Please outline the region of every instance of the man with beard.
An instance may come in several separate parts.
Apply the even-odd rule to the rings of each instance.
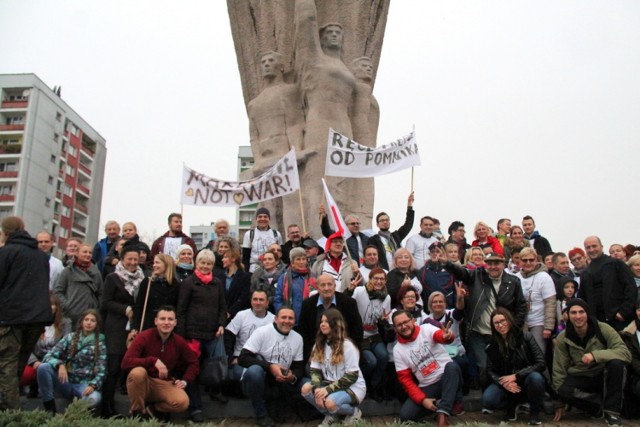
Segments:
[[[637,288],[630,269],[623,261],[611,257],[603,253],[603,246],[598,236],[590,236],[585,239],[584,244],[585,250],[591,261],[589,265],[580,277],[580,297],[589,305],[591,312],[599,321],[607,323],[619,332],[630,322],[635,319],[635,303],[637,296]]]
[[[408,398],[401,407],[400,414],[401,421],[418,421],[430,412],[436,412],[437,427],[448,426],[448,417],[454,413],[454,405],[457,395],[461,392],[462,376],[459,366],[453,362],[443,344],[450,344],[454,338],[453,334],[449,329],[450,325],[438,328],[430,324],[416,325],[410,313],[404,310],[397,310],[392,316],[393,325],[397,335],[397,343],[394,348],[393,354],[398,379],[407,393]]]
[[[168,218],[168,222],[169,230],[153,242],[151,250],[150,259],[152,262],[158,253],[164,253],[176,259],[178,254],[177,251],[178,247],[183,244],[188,244],[193,250],[194,254],[197,253],[197,247],[191,237],[183,233],[182,228],[182,215],[178,213],[171,213]]]
[[[574,406],[597,418],[604,416],[608,426],[622,426],[620,416],[626,372],[625,364],[631,362],[631,355],[623,341],[616,331],[606,323],[600,322],[589,315],[589,307],[582,299],[574,298],[567,303],[568,320],[567,327],[556,339],[552,375],[553,387],[558,393],[563,402]],[[554,421],[559,422],[564,414],[564,407],[556,409]]]
[[[392,264],[393,256],[396,250],[401,247],[401,242],[409,233],[413,225],[415,214],[412,206],[414,201],[414,194],[412,191],[408,198],[407,208],[405,222],[400,228],[390,233],[390,219],[388,214],[384,212],[380,212],[376,217],[376,222],[379,228],[379,232],[370,238],[369,243],[375,245],[378,250],[379,263],[383,269],[388,270]]]

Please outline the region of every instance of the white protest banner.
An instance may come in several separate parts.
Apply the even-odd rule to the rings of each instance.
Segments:
[[[269,170],[258,177],[245,181],[226,181],[209,177],[184,166],[181,195],[181,203],[186,205],[207,206],[242,206],[280,197],[292,193],[300,188],[295,151],[293,148]]]
[[[415,131],[393,142],[374,148],[362,145],[330,129],[328,139],[328,145],[325,170],[325,175],[329,176],[352,177],[357,178],[372,177],[387,174],[415,166],[421,165],[415,134]]]

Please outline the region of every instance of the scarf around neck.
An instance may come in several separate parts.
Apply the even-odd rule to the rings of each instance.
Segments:
[[[124,267],[120,261],[115,268],[115,273],[120,279],[124,284],[125,289],[129,294],[133,296],[137,296],[137,292],[140,284],[144,278],[144,274],[139,266],[137,267],[135,272],[131,272],[124,268]]]
[[[206,285],[212,282],[213,278],[213,273],[211,272],[207,274],[204,274],[200,272],[197,268],[194,272],[194,273],[199,280],[204,284]]]

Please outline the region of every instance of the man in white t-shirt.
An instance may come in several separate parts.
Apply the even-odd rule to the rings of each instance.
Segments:
[[[401,421],[418,421],[430,412],[437,412],[437,427],[448,426],[448,417],[454,413],[454,403],[457,397],[461,393],[462,375],[459,366],[453,362],[445,348],[442,344],[449,344],[453,342],[454,337],[448,326],[444,326],[440,329],[428,323],[418,327],[410,313],[404,310],[398,310],[393,314],[392,319],[398,340],[393,352],[394,360],[399,381],[409,397],[402,406],[400,412]]]
[[[268,251],[269,246],[275,243],[282,245],[283,241],[280,232],[270,227],[270,212],[267,208],[261,207],[256,212],[256,228],[247,231],[244,236],[242,246],[242,261],[245,267],[249,269],[252,274],[259,265],[259,257],[263,254]]]
[[[410,251],[419,268],[423,266],[429,259],[429,247],[434,243],[439,242],[438,238],[433,233],[435,225],[434,218],[427,216],[420,219],[420,232],[408,238],[405,244],[405,248]]]
[[[280,307],[277,313],[273,324],[263,326],[255,329],[242,349],[238,358],[238,363],[241,367],[246,368],[241,380],[243,393],[251,400],[257,425],[261,427],[270,427],[274,425],[272,418],[268,415],[265,403],[266,389],[271,389],[268,395],[281,404],[300,396],[299,379],[304,375],[303,348],[303,341],[301,335],[292,330],[295,323],[295,313],[291,307]],[[274,404],[272,415],[277,418],[278,406]]]
[[[255,290],[251,296],[251,308],[240,311],[236,315],[226,327],[224,338],[226,354],[231,358],[231,370],[234,380],[240,381],[244,369],[238,365],[238,358],[242,349],[253,332],[258,328],[273,323],[275,315],[267,311],[269,303],[268,295],[265,290]]]

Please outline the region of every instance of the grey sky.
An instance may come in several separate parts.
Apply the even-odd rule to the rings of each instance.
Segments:
[[[423,165],[415,170],[416,216],[431,215],[440,219],[445,229],[454,218],[465,222],[470,240],[474,223],[481,219],[494,226],[499,217],[510,217],[518,224],[523,215],[530,214],[556,250],[567,250],[591,234],[600,234],[606,247],[613,242],[640,244],[638,181],[640,126],[640,3],[635,1],[516,1],[456,2],[395,0],[391,5],[375,90],[382,111],[378,143],[388,142],[407,133],[415,123]],[[108,153],[101,224],[110,219],[135,222],[144,237],[164,233],[168,212],[180,210],[179,197],[182,162],[212,177],[235,179],[237,146],[248,145],[248,127],[225,1],[163,1],[1,0],[0,5],[0,73],[36,73],[48,86],[62,85],[62,97],[107,139]],[[410,183],[409,170],[376,179],[376,209],[390,212],[393,227],[401,224]],[[233,209],[184,207],[185,225],[206,224],[222,216],[236,222]]]

